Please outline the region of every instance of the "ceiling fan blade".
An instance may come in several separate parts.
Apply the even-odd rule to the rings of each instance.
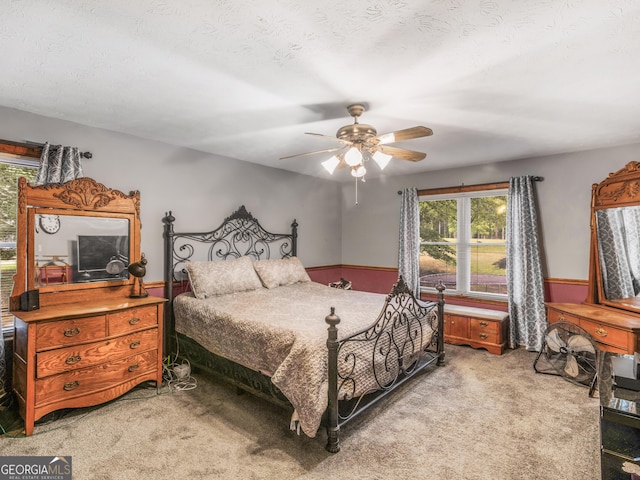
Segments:
[[[385,144],[403,141],[412,139],[417,138],[429,136],[433,135],[433,131],[429,128],[421,126],[414,127],[397,131],[380,135],[377,137],[380,144]]]
[[[378,146],[378,150],[385,154],[390,155],[395,158],[416,162],[421,160],[426,157],[426,153],[409,150],[391,146],[383,145]]]
[[[345,147],[334,147],[336,148],[327,149],[316,151],[309,152],[282,157],[280,157],[280,160],[288,159],[292,158],[297,157],[312,155],[323,153],[327,153],[341,150]]]
[[[340,142],[344,145],[350,145],[353,143],[346,140],[340,139],[334,136],[331,136],[317,133],[305,132],[305,134],[310,135],[326,138],[331,140]]]

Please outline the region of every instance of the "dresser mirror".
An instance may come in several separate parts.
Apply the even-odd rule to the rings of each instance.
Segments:
[[[600,304],[640,313],[640,162],[630,162],[622,169],[609,175],[603,182],[593,185],[592,193],[591,248],[591,261],[588,303]]]
[[[41,306],[54,305],[71,302],[91,294],[92,289],[100,289],[100,295],[127,296],[131,294],[135,278],[128,271],[129,264],[140,260],[139,217],[139,192],[132,192],[128,195],[116,190],[110,189],[92,179],[85,177],[62,184],[30,186],[24,178],[19,179],[18,192],[18,209],[17,268],[11,300],[11,310],[20,310],[20,294],[37,289]]]
[[[127,280],[129,276],[128,267],[130,260],[130,237],[131,221],[126,217],[117,217],[113,214],[71,215],[66,211],[56,210],[45,210],[35,208],[32,224],[27,227],[34,231],[33,262],[28,263],[27,268],[32,271],[27,277],[33,281],[33,288],[42,288],[79,283],[103,281],[109,282]]]

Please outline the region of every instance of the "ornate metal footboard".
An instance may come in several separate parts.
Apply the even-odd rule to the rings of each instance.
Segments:
[[[377,320],[371,327],[338,340],[338,325],[340,321],[333,308],[325,320],[329,324],[327,345],[328,349],[328,375],[329,401],[327,415],[327,430],[328,438],[326,448],[329,452],[336,453],[340,450],[339,428],[355,417],[434,362],[439,366],[444,364],[444,285],[438,285],[438,302],[424,302],[416,299],[401,276],[387,297],[383,310]],[[357,375],[364,371],[372,372],[366,375]]]

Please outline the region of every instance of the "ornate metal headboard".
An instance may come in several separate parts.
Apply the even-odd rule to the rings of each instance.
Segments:
[[[171,211],[163,218],[164,230],[165,296],[169,301],[165,330],[168,340],[174,336],[174,327],[172,301],[175,294],[175,283],[186,279],[185,264],[190,261],[212,261],[249,256],[255,259],[284,258],[297,255],[297,221],[293,220],[290,233],[273,233],[264,229],[259,222],[243,205],[225,219],[219,227],[211,231],[203,232],[174,232],[174,218]],[[167,345],[165,339],[165,352],[168,352]]]

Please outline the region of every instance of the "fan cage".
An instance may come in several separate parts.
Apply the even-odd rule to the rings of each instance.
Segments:
[[[596,343],[588,332],[580,326],[570,322],[556,322],[549,326],[545,335],[543,345],[534,362],[534,370],[538,373],[557,375],[561,376],[572,383],[590,388],[590,395],[594,393],[597,376],[597,370],[599,351]]]

